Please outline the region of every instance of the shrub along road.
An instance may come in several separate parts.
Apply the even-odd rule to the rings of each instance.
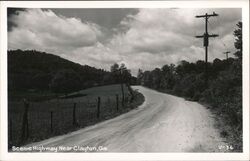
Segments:
[[[102,147],[100,150],[111,152],[217,152],[224,151],[225,144],[220,136],[218,131],[214,128],[214,121],[213,116],[207,108],[195,102],[186,101],[182,98],[162,93],[140,86],[134,86],[133,88],[139,90],[145,97],[145,102],[140,107],[118,117],[68,134],[52,138],[39,142],[28,145],[26,146],[32,146],[55,147],[62,146],[69,147],[80,146],[76,148],[80,151],[84,149],[88,152],[95,151],[95,148]],[[73,149],[67,151],[73,151]]]

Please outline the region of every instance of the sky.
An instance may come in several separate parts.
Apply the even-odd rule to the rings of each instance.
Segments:
[[[54,54],[83,65],[87,65],[109,70],[111,65],[115,63],[119,64],[124,63],[131,71],[134,76],[136,76],[138,69],[147,70],[151,70],[157,67],[161,68],[164,64],[177,64],[182,60],[193,62],[200,60],[204,60],[204,53],[203,40],[194,37],[197,35],[203,35],[205,28],[205,22],[204,18],[195,18],[196,15],[210,14],[214,12],[218,13],[219,17],[209,17],[208,30],[210,34],[219,34],[219,37],[209,39],[209,51],[208,60],[212,61],[216,58],[225,59],[223,52],[228,51],[235,52],[233,31],[237,28],[236,23],[241,20],[241,9],[237,8],[196,9],[176,8],[156,8],[152,9],[142,8],[90,9],[8,9],[8,49],[37,50]],[[230,57],[234,57],[231,53]]]

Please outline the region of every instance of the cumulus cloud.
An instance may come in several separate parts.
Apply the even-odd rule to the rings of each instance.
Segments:
[[[233,31],[237,22],[241,20],[241,9],[140,9],[137,15],[129,15],[120,23],[127,29],[125,33],[116,35],[111,42],[113,45],[112,49],[118,50],[120,54],[124,56],[125,61],[132,69],[135,72],[138,67],[148,70],[167,64],[173,63],[175,64],[182,60],[186,60],[192,62],[204,59],[204,52],[202,39],[196,39],[194,35],[202,35],[204,32],[204,19],[195,19],[195,15],[207,13],[211,13],[214,11],[219,14],[221,18],[209,18],[209,33],[218,33],[221,37],[213,39],[210,39],[209,54],[209,60],[211,61],[216,58],[224,58],[223,52],[226,50],[230,50],[234,51],[233,41],[234,41]]]
[[[104,69],[109,70],[111,65],[122,60],[120,55],[113,50],[99,42],[96,43],[96,44],[92,46],[79,48],[75,49],[72,53],[72,55],[65,55],[67,58],[75,62],[79,62],[79,61],[83,64],[87,64],[91,66],[95,66],[95,67]]]
[[[83,22],[79,19],[75,18],[68,18],[61,16],[56,15],[55,13],[50,10],[32,9],[28,9],[24,11],[19,11],[17,15],[10,16],[10,21],[14,23],[16,27],[13,27],[11,31],[8,34],[8,40],[9,49],[17,49],[15,48],[25,49],[34,48],[32,49],[42,50],[57,51],[58,49],[65,50],[69,51],[75,48],[94,45],[102,34],[99,26],[93,23]]]
[[[120,24],[113,27],[107,28],[103,27],[100,23],[94,22],[94,18],[91,17],[92,22],[87,22],[81,19],[75,17],[71,18],[55,14],[52,10],[31,9],[20,11],[18,15],[14,15],[9,19],[17,25],[9,32],[9,48],[14,49],[18,48],[23,49],[34,49],[51,52],[78,63],[85,64],[108,70],[113,63],[125,63],[127,67],[131,69],[133,75],[136,75],[138,69],[149,70],[171,63],[175,64],[182,60],[186,60],[192,62],[204,59],[204,52],[202,39],[198,39],[193,36],[198,35],[204,34],[204,19],[196,19],[195,15],[215,12],[219,14],[219,17],[209,19],[209,33],[220,34],[219,38],[210,38],[209,55],[209,62],[216,58],[224,58],[223,51],[228,50],[234,52],[234,39],[233,32],[236,27],[236,23],[241,20],[241,9],[145,9],[141,8],[133,14],[129,14],[121,19]],[[114,32],[107,36],[106,32]]]

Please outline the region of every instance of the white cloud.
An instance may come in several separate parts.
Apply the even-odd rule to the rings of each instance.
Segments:
[[[204,58],[204,52],[202,39],[198,39],[193,36],[198,35],[204,34],[204,19],[195,19],[195,15],[203,14],[206,12],[211,13],[214,11],[220,15],[220,19],[211,19],[209,25],[209,32],[219,34],[220,38],[214,38],[210,39],[209,54],[209,60],[211,61],[216,58],[224,58],[223,52],[226,50],[234,50],[233,41],[234,43],[233,31],[236,26],[237,21],[241,20],[241,14],[240,9],[147,9],[139,9],[138,13],[134,15],[129,15],[121,21],[119,27],[110,29],[115,33],[112,37],[106,37],[103,31],[108,30],[90,22],[83,22],[79,19],[75,18],[67,18],[56,14],[50,10],[30,9],[26,11],[21,11],[15,16],[10,19],[18,25],[9,33],[9,48],[34,49],[51,52],[62,56],[70,60],[83,64],[87,64],[98,68],[102,68],[109,70],[111,65],[116,62],[119,63],[124,62],[135,76],[139,68],[146,70],[150,70],[154,68],[163,66],[164,64],[177,63],[182,60],[185,60],[193,62]],[[229,47],[226,49],[224,43]]]
[[[120,55],[106,46],[99,42],[96,43],[96,44],[92,46],[79,48],[75,49],[72,53],[72,55],[65,55],[67,58],[75,62],[80,62],[81,64],[85,64],[99,68],[102,68],[108,70],[110,69],[110,66],[117,62],[119,62],[122,60]]]
[[[80,19],[74,18],[68,18],[61,16],[56,15],[55,13],[50,10],[32,9],[28,9],[24,11],[19,11],[19,14],[12,17],[10,21],[16,24],[17,27],[13,27],[12,31],[8,33],[9,42],[8,40],[9,49],[14,49],[18,48],[23,49],[31,49],[55,51],[58,49],[64,49],[68,51],[75,48],[94,45],[97,41],[98,37],[101,36],[101,32],[98,26],[94,24],[86,22],[84,24]]]
[[[191,31],[186,30],[186,28],[195,28],[195,24],[191,22],[191,16],[194,20],[194,15],[186,11],[187,14],[183,13],[179,13],[179,10],[161,9],[140,9],[137,15],[132,16],[130,15],[120,23],[127,28],[126,32],[122,34],[117,34],[108,46],[122,55],[123,60],[128,67],[132,69],[133,74],[135,75],[139,67],[145,70],[150,70],[156,67],[160,67],[165,64],[176,63],[184,59],[192,61],[197,60],[201,57],[202,53],[200,48],[192,46],[195,41],[194,34],[191,29]],[[184,18],[185,21],[180,22],[178,21]]]
[[[140,9],[138,14],[132,16],[130,15],[120,23],[128,30],[125,33],[116,35],[113,39],[111,43],[112,44],[111,48],[117,51],[123,56],[124,60],[129,67],[131,67],[135,75],[139,67],[145,70],[152,69],[156,67],[160,67],[165,64],[176,63],[182,60],[186,60],[192,62],[204,59],[204,52],[202,39],[196,39],[194,35],[202,35],[204,32],[204,19],[195,19],[195,15],[204,14],[204,12],[212,13],[214,11],[218,13],[222,17],[218,23],[218,19],[214,20],[210,19],[209,25],[213,24],[213,28],[208,29],[213,31],[209,33],[216,33],[220,34],[220,38],[210,39],[209,54],[209,60],[211,61],[216,58],[224,58],[222,52],[227,50],[223,44],[230,46],[229,50],[234,50],[233,42],[234,38],[232,33],[238,20],[241,20],[241,14],[239,9],[177,9]],[[224,18],[229,16],[231,18]]]

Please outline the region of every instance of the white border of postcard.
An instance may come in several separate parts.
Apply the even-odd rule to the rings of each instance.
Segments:
[[[0,21],[1,19],[0,28],[1,42],[0,46],[1,52],[0,80],[1,86],[0,85],[1,111],[1,123],[0,160],[26,160],[24,161],[33,160],[238,160],[249,160],[249,0],[229,0],[227,1],[1,1],[0,4]],[[7,72],[7,7],[32,8],[177,8],[242,8],[243,36],[243,138],[243,153],[59,153],[9,153],[7,147]]]

